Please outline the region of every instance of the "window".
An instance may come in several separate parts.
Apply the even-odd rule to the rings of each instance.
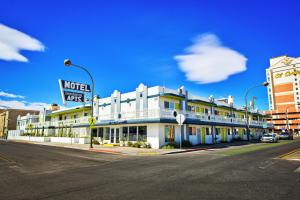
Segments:
[[[196,135],[196,127],[189,127],[189,135]]]
[[[191,106],[191,111],[194,112],[195,112],[195,106]]]
[[[77,115],[74,115],[73,118],[76,119],[77,117]]]
[[[210,132],[209,128],[205,128],[205,132],[207,136],[208,134],[209,136]]]
[[[246,135],[246,129],[243,129],[243,134]]]
[[[188,106],[188,111],[191,111],[192,110],[191,106]]]
[[[205,109],[205,114],[208,114],[209,112],[209,111],[206,107]]]
[[[64,116],[64,120],[68,119],[67,118],[67,116]]]
[[[129,129],[129,141],[137,141],[137,127],[135,126],[130,126]]]
[[[196,108],[196,112],[199,113],[200,111],[200,107],[197,106]]]
[[[87,115],[88,117],[88,113],[84,113],[85,118]]]
[[[59,120],[62,120],[62,115],[59,115]]]
[[[165,142],[174,142],[175,134],[175,127],[170,125],[166,125],[165,128]]]
[[[105,128],[105,138],[103,139],[108,140],[109,140],[110,136],[110,128]]]
[[[175,106],[174,107],[174,102],[170,102],[169,106],[170,106],[169,110],[170,109],[174,110]]]
[[[99,137],[103,138],[104,132],[104,128],[99,128],[98,131],[98,137]]]
[[[143,93],[140,93],[140,98],[144,97],[143,96]]]
[[[170,103],[168,101],[164,101],[164,109],[169,109],[170,107]]]
[[[126,141],[128,141],[129,137],[128,139],[128,127],[124,127],[122,128],[122,132],[123,136],[122,134],[123,138],[122,139]]]
[[[230,129],[227,129],[227,134],[230,135],[231,133]]]
[[[216,128],[215,131],[216,129],[216,135],[219,135],[220,131],[220,128]]]
[[[138,140],[141,141],[145,141],[143,142],[147,141],[147,126],[139,126],[138,129]]]

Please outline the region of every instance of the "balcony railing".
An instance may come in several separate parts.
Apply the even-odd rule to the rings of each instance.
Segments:
[[[100,114],[97,118],[97,122],[102,123],[100,122],[114,121],[133,120],[154,119],[158,119],[162,118],[167,119],[177,119],[174,115],[174,110],[170,110],[150,109],[152,110],[138,111],[128,112],[124,112],[116,114]],[[229,117],[227,116],[213,115],[198,113],[190,111],[184,111],[186,112],[179,111],[182,113],[188,118],[191,119],[199,120],[207,122],[214,122],[245,125],[246,123],[245,119]],[[59,127],[77,125],[83,124],[87,124],[89,117],[82,117],[82,118],[63,120],[49,121],[42,123],[34,123],[33,126],[36,127],[43,127],[41,126],[47,127],[52,126]],[[266,122],[251,120],[249,120],[249,125],[263,126]]]

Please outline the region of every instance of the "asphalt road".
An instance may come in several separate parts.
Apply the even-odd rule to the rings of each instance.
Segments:
[[[240,200],[245,199],[270,199],[274,200],[279,199],[300,200],[300,173],[294,172],[300,167],[300,162],[278,159],[279,156],[300,147],[300,141],[284,145],[241,154],[228,156],[219,151],[202,151],[170,155],[148,156],[129,156],[100,153],[46,146],[0,141],[0,200],[35,199],[141,199],[198,199],[236,199]]]

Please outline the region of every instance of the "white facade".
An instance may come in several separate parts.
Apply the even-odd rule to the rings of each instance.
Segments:
[[[96,122],[92,131],[93,137],[100,138],[101,142],[117,144],[125,141],[136,142],[146,142],[150,144],[152,148],[159,148],[170,143],[179,143],[180,141],[189,141],[192,145],[209,144],[217,142],[229,142],[236,138],[245,139],[245,133],[246,123],[245,116],[242,110],[233,107],[233,97],[230,97],[230,104],[223,102],[213,100],[213,98],[207,99],[189,94],[187,90],[183,87],[175,90],[159,86],[151,87],[141,84],[134,91],[126,93],[122,93],[116,90],[108,97],[99,99],[95,98],[94,107],[94,115]],[[50,116],[51,120],[44,123],[36,124],[48,128],[52,133],[57,135],[60,130],[64,130],[80,137],[89,136],[89,125],[88,120],[90,117],[88,111],[80,107],[51,112]],[[264,118],[260,113],[250,113],[249,118],[249,122],[253,137],[263,132]],[[176,114],[183,113],[186,117],[186,121],[181,128],[176,121]]]

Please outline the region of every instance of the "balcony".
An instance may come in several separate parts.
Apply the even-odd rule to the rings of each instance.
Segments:
[[[97,119],[97,123],[102,123],[115,121],[136,120],[164,119],[177,119],[174,115],[174,110],[170,110],[150,109],[152,110],[138,111],[124,112],[117,114],[100,114]],[[236,118],[224,116],[204,114],[197,113],[189,111],[182,112],[188,119],[199,120],[206,122],[226,123],[231,124],[245,125],[246,123],[245,119]],[[76,126],[84,124],[88,124],[89,117],[84,117],[82,118],[72,119],[56,121],[49,121],[42,123],[33,123],[33,127],[47,127],[52,126],[56,127],[71,126]],[[250,120],[249,123],[250,126],[262,126],[267,123],[259,121]],[[267,125],[270,127],[270,124]]]

